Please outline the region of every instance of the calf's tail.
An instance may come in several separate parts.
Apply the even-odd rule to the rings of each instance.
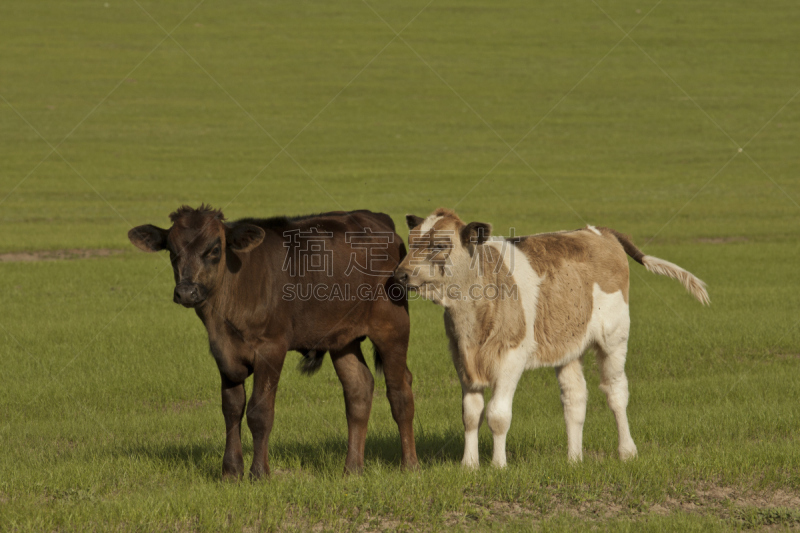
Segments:
[[[297,367],[301,373],[309,376],[317,373],[320,369],[327,351],[323,349],[313,349],[309,350],[298,350],[303,357]],[[377,347],[373,343],[373,352],[375,371],[376,375],[383,374],[383,363],[382,356]],[[366,339],[366,335],[356,339],[360,343]]]
[[[689,272],[675,264],[665,260],[652,256],[646,255],[634,245],[630,237],[609,228],[597,228],[612,234],[618,240],[627,254],[636,261],[645,266],[647,270],[656,274],[664,275],[677,280],[681,282],[688,292],[704,305],[710,305],[710,299],[704,282]]]
[[[382,356],[377,347],[373,344],[373,353],[375,372],[376,376],[382,375],[383,371],[383,361]]]
[[[298,366],[300,372],[306,375],[313,375],[320,369],[324,359],[324,357],[327,352],[326,350],[319,350],[314,349],[310,350],[304,350],[300,351],[303,357]]]

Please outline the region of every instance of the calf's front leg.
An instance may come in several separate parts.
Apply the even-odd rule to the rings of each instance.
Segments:
[[[273,425],[275,400],[278,382],[286,354],[286,348],[271,347],[257,351],[254,363],[254,377],[252,394],[247,407],[247,422],[253,437],[254,456],[250,472],[253,478],[260,478],[270,474],[268,459],[268,441]]]
[[[487,423],[493,433],[493,456],[492,465],[499,468],[506,467],[506,437],[509,430],[512,418],[512,408],[514,395],[523,371],[527,353],[523,351],[511,351],[502,356],[503,365],[495,369],[496,378],[493,387],[493,393],[486,410]]]
[[[493,393],[487,409],[487,423],[491,430],[493,435],[493,453],[492,466],[500,468],[505,467],[507,463],[506,456],[506,437],[511,423],[513,398],[514,390],[507,387],[497,387]]]
[[[465,444],[462,465],[467,468],[478,468],[479,462],[478,435],[484,412],[484,402],[483,391],[472,391],[462,384],[462,417],[465,430]]]
[[[222,399],[222,409],[226,427],[226,442],[223,460],[223,479],[238,479],[242,477],[244,469],[241,442],[241,421],[244,414],[246,398],[244,384],[231,382],[223,374],[221,391]]]
[[[577,359],[565,365],[555,369],[561,390],[561,398],[564,410],[568,442],[568,460],[572,462],[579,462],[583,460],[582,449],[582,435],[585,419],[588,394],[586,383],[583,373],[581,359]]]

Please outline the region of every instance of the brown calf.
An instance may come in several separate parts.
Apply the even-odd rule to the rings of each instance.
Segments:
[[[360,349],[361,340],[369,336],[375,347],[376,366],[382,362],[392,414],[400,430],[403,467],[417,466],[413,427],[412,375],[405,364],[410,328],[405,291],[391,278],[393,270],[406,253],[389,215],[367,211],[333,212],[298,218],[245,219],[226,223],[221,212],[205,206],[195,209],[184,206],[170,215],[172,226],[166,230],[148,224],[131,229],[128,235],[132,243],[145,252],[169,250],[175,278],[174,301],[194,310],[207,329],[211,352],[219,369],[222,385],[222,409],[226,426],[226,444],[223,462],[223,477],[241,478],[244,469],[239,428],[245,411],[255,446],[251,473],[255,478],[268,474],[268,438],[273,425],[276,390],[287,350],[300,351],[306,358],[303,368],[308,373],[318,369],[325,352],[330,352],[335,370],[343,386],[349,435],[345,472],[362,471],[367,425],[371,409],[374,382]],[[251,399],[246,403],[244,381],[253,373],[254,381]]]

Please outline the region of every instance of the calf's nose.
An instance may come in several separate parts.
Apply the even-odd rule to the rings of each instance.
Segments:
[[[188,306],[198,304],[201,300],[200,291],[196,285],[180,283],[181,284],[176,285],[174,292],[174,302],[179,304]]]
[[[409,279],[408,273],[402,270],[398,269],[394,272],[394,278],[400,283],[404,285],[408,282],[408,277]]]

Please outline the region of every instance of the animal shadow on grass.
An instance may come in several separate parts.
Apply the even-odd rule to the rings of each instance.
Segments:
[[[418,459],[421,465],[429,465],[443,463],[460,463],[463,454],[464,446],[464,435],[463,430],[459,427],[436,432],[426,431],[418,431],[416,438]],[[397,445],[399,451],[399,441]]]
[[[274,464],[297,465],[304,471],[320,473],[329,472],[332,464],[337,472],[343,469],[347,450],[346,436],[338,437],[331,435],[311,440],[300,441],[296,440],[290,442],[282,441],[270,447],[271,462],[275,458]],[[463,449],[463,437],[459,431],[454,431],[434,434],[429,432],[416,436],[416,448],[419,461],[422,466],[439,462],[460,462]],[[369,470],[372,466],[379,464],[391,468],[400,468],[402,456],[399,435],[395,432],[370,431],[367,436],[365,448],[365,469]]]
[[[221,478],[222,466],[222,457],[224,450],[224,443],[219,444],[205,440],[194,440],[183,443],[139,443],[117,450],[119,455],[136,460],[141,460],[158,464],[160,471],[186,471],[193,472],[203,478],[212,480]],[[252,455],[252,446],[250,450]]]
[[[286,441],[279,438],[270,443],[270,466],[274,477],[289,474],[324,475],[332,473],[332,468],[338,474],[343,469],[347,450],[346,435],[341,437],[330,435],[316,439]],[[225,443],[196,439],[182,443],[141,443],[120,449],[117,453],[128,458],[138,458],[157,463],[161,470],[191,472],[210,481],[221,480],[222,458]],[[416,438],[418,458],[423,466],[440,462],[450,463],[460,461],[464,439],[458,431],[454,430],[449,432],[437,433],[426,432]],[[367,470],[376,463],[399,468],[401,460],[401,454],[399,436],[395,433],[379,433],[374,431],[367,438],[365,450],[365,466]],[[245,441],[242,445],[246,471],[252,460],[252,443]]]

